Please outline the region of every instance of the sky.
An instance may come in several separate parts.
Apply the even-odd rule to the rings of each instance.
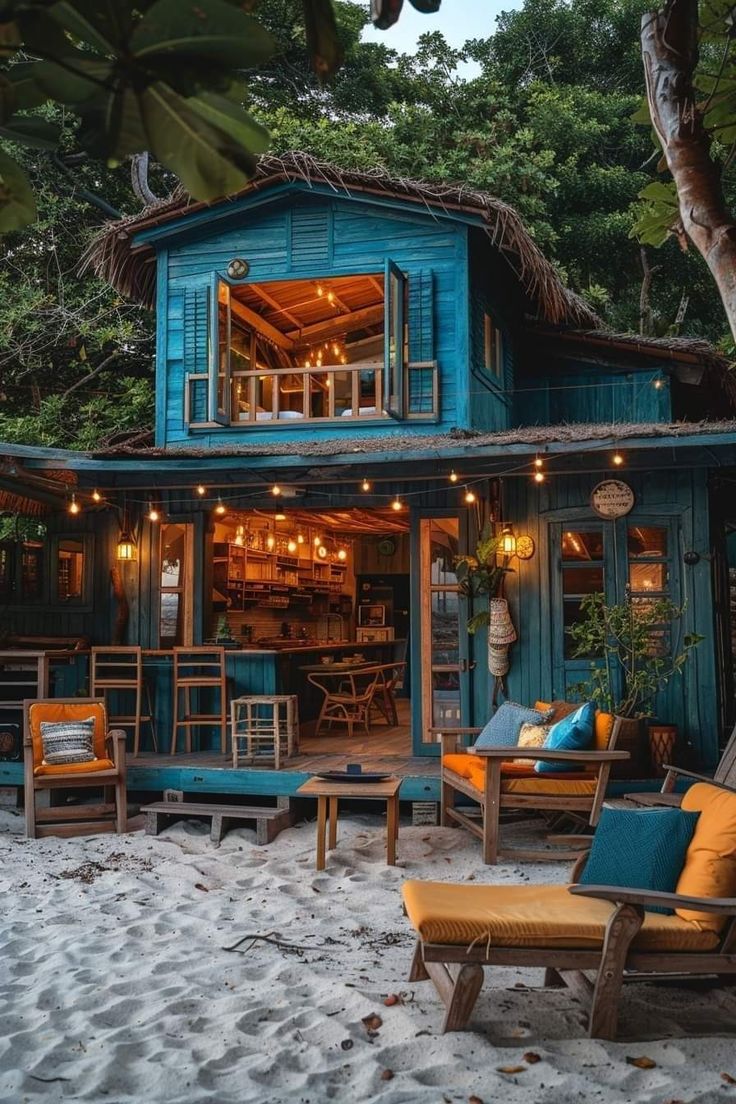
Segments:
[[[414,53],[418,37],[423,33],[437,30],[441,31],[451,46],[460,48],[468,38],[486,37],[494,31],[496,15],[500,12],[521,7],[521,0],[444,0],[439,12],[434,15],[424,15],[418,12],[405,0],[399,22],[386,31],[379,31],[372,27],[366,28],[363,34],[364,41],[379,41],[399,52]]]

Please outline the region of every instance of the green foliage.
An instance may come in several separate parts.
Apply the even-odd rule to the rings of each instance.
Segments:
[[[471,609],[474,599],[495,597],[500,594],[505,575],[512,570],[506,563],[498,564],[498,558],[502,548],[502,536],[494,534],[493,523],[487,522],[480,533],[474,555],[457,557],[455,561],[455,571],[460,593],[467,598]],[[467,630],[472,634],[489,623],[489,612],[487,608],[471,614],[467,624]]]
[[[667,598],[645,599],[628,596],[623,603],[608,605],[602,592],[585,596],[581,602],[582,619],[567,630],[574,644],[573,657],[592,657],[589,678],[570,689],[585,699],[594,701],[600,709],[624,717],[635,718],[651,715],[656,694],[665,687],[673,675],[681,672],[690,654],[703,638],[696,634],[685,634],[680,648],[670,649],[667,645],[673,625],[683,617],[684,607],[678,607]],[[620,681],[622,688],[621,697],[615,692]]]
[[[673,180],[666,183],[655,181],[646,186],[639,194],[641,202],[636,220],[630,233],[643,243],[658,247],[665,242],[679,221],[679,211],[676,188]]]

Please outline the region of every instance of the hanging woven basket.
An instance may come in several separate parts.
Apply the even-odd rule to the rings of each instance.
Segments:
[[[517,634],[510,616],[507,599],[499,598],[491,598],[489,605],[489,615],[488,638],[489,645],[498,646],[512,644],[517,638]]]
[[[488,650],[488,667],[491,674],[497,677],[502,677],[507,674],[510,668],[509,654],[507,645],[493,645],[489,643]]]

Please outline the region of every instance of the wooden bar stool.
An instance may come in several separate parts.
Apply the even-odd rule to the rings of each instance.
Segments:
[[[115,646],[111,647],[93,647],[91,651],[90,674],[90,696],[105,701],[110,726],[133,731],[133,755],[137,756],[140,751],[141,725],[149,724],[153,749],[158,750],[150,690],[143,677],[142,649],[138,646]],[[111,710],[108,696],[111,692],[126,697],[132,705],[132,712],[118,713]],[[143,712],[144,695],[147,709]]]
[[[227,685],[224,648],[209,646],[194,647],[174,647],[173,652],[173,707],[171,753],[176,754],[179,731],[183,727],[185,734],[185,750],[188,754],[192,749],[192,728],[217,727],[220,732],[220,750],[223,755],[227,753]],[[208,690],[215,695],[217,708],[213,707],[211,712],[193,711],[191,691],[195,691],[195,704],[204,690]]]
[[[231,723],[233,766],[237,769],[241,760],[255,762],[259,759],[272,760],[276,771],[280,769],[281,756],[291,757],[297,751],[299,734],[298,703],[297,695],[251,695],[237,698],[231,702]]]

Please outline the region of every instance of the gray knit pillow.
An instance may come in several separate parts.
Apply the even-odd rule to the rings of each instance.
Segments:
[[[85,720],[64,722],[41,722],[40,726],[43,748],[44,763],[51,765],[90,762],[96,759],[94,751],[94,717]]]

